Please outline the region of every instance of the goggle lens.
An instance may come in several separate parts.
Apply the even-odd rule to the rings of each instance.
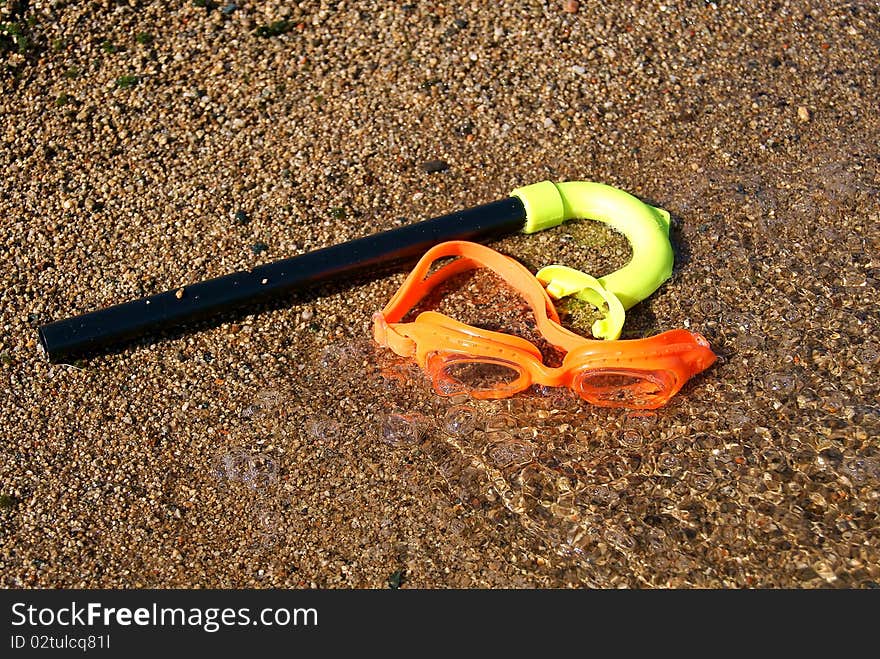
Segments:
[[[675,392],[676,375],[667,371],[644,371],[624,369],[588,369],[577,375],[573,383],[573,388],[582,398],[596,405],[608,407],[651,408],[662,406]]]
[[[522,390],[529,385],[520,366],[512,362],[487,358],[478,358],[445,354],[440,353],[430,357],[427,362],[427,368],[433,380],[435,389],[439,394],[448,396],[468,394],[476,398],[502,398]]]

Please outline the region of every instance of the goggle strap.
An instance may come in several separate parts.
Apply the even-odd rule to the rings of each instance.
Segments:
[[[459,274],[473,269],[480,266],[467,258],[459,258],[443,266],[430,275],[424,277],[427,268],[416,278],[410,275],[395,295],[384,308],[383,313],[389,322],[398,322],[440,283]],[[432,263],[427,263],[429,268]]]
[[[396,323],[402,318],[439,283],[457,274],[479,267],[489,268],[526,299],[532,310],[538,329],[551,344],[568,352],[583,344],[584,338],[562,327],[559,323],[559,317],[551,298],[532,273],[519,262],[488,247],[467,241],[448,241],[437,245],[428,250],[415,266],[397,292],[381,312],[387,323]],[[428,277],[427,273],[435,260],[449,256],[463,257],[445,265]]]
[[[521,295],[525,298],[538,318],[545,316],[558,322],[558,315],[551,299],[526,268],[513,259],[482,245],[465,241],[448,241],[432,248],[423,256],[385,307],[382,312],[388,322],[397,322],[434,288],[444,281],[460,273],[482,267],[487,267],[501,277]],[[463,257],[443,266],[430,276],[426,276],[433,262],[447,256],[458,256]]]

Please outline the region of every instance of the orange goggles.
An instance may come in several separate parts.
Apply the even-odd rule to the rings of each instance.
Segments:
[[[709,367],[717,359],[705,338],[698,333],[677,329],[643,339],[602,341],[587,339],[563,328],[551,299],[534,275],[520,263],[485,246],[465,241],[451,241],[436,245],[425,254],[384,309],[373,316],[375,341],[401,356],[414,358],[431,378],[436,393],[446,396],[466,394],[478,399],[506,398],[535,385],[567,387],[583,399],[600,406],[651,409],[663,406],[677,393],[689,378]],[[539,348],[524,338],[471,326],[434,311],[423,312],[412,322],[398,322],[434,287],[453,276],[480,267],[488,267],[523,296],[531,308],[539,331],[548,342],[566,353],[559,368],[545,365]],[[428,275],[431,266],[438,258],[460,256]]]

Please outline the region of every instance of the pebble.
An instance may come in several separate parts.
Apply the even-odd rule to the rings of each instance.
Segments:
[[[424,172],[431,174],[445,171],[449,169],[449,164],[442,160],[428,160],[430,161],[423,162],[421,166]]]

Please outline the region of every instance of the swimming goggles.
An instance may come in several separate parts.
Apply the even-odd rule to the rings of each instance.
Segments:
[[[693,376],[709,367],[717,358],[701,334],[680,329],[668,331],[648,338],[631,340],[590,340],[562,327],[551,298],[536,277],[520,263],[485,246],[465,241],[452,241],[439,244],[427,251],[383,310],[373,315],[373,336],[378,343],[401,356],[414,358],[431,379],[436,393],[446,396],[466,394],[478,399],[506,398],[535,385],[567,387],[586,401],[600,406],[651,409],[664,405]],[[549,343],[566,353],[559,367],[546,366],[538,346],[520,337],[467,325],[436,311],[424,311],[412,322],[400,322],[412,308],[439,284],[456,275],[480,267],[489,268],[520,294],[530,306],[538,330]],[[431,265],[442,257],[459,257],[430,273]]]

